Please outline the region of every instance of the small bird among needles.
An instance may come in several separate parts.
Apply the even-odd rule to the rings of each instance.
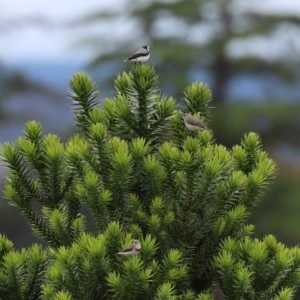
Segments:
[[[183,115],[183,119],[186,127],[188,130],[196,132],[201,131],[208,128],[200,121],[200,120],[194,117],[190,114],[188,113],[184,113]]]
[[[141,248],[141,244],[139,240],[137,239],[133,239],[132,241],[132,245],[129,247],[117,253],[119,255],[127,256],[136,255],[140,252]]]
[[[144,46],[138,50],[128,58],[125,60],[123,61],[126,62],[130,61],[133,62],[145,62],[149,60],[150,56],[150,46],[146,45]]]

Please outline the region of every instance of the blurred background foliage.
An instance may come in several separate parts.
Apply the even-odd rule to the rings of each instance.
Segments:
[[[214,101],[209,127],[213,129],[216,141],[230,147],[239,142],[245,131],[256,131],[261,135],[264,147],[277,162],[278,175],[270,190],[255,210],[250,221],[256,224],[256,235],[261,236],[268,233],[277,235],[277,239],[290,245],[299,244],[299,227],[298,212],[300,208],[300,155],[299,146],[300,120],[299,51],[300,14],[277,9],[260,1],[235,0],[192,0],[116,1],[109,8],[91,7],[92,12],[60,25],[62,30],[66,27],[85,32],[84,37],[73,35],[69,42],[70,49],[78,48],[87,50],[87,62],[85,68],[99,84],[102,98],[110,94],[113,89],[113,78],[120,72],[131,69],[122,60],[144,44],[150,44],[151,48],[150,64],[155,66],[163,93],[175,96],[179,104],[183,89],[186,85],[194,81],[204,81],[212,86]],[[14,139],[22,133],[22,127],[27,120],[34,119],[41,121],[46,131],[57,133],[65,140],[72,132],[71,102],[66,99],[66,86],[60,86],[61,78],[58,74],[68,74],[68,80],[73,71],[83,68],[81,63],[74,61],[72,69],[68,64],[59,65],[54,71],[36,63],[39,77],[46,77],[46,81],[33,80],[21,67],[13,70],[7,68],[4,63],[0,67],[0,142]],[[14,241],[17,247],[30,245],[34,240],[18,213],[3,200],[1,204],[0,231]],[[32,26],[43,27],[53,21],[38,19]],[[0,166],[2,186],[5,169]],[[30,67],[34,66],[36,62],[30,62]]]
[[[92,36],[82,41],[85,45],[90,46],[94,49],[102,49],[103,52],[96,51],[94,58],[90,62],[91,66],[116,63],[116,58],[122,59],[127,56],[130,51],[141,46],[141,41],[147,41],[151,46],[155,54],[152,60],[161,78],[164,89],[170,89],[175,96],[180,96],[182,90],[188,82],[204,78],[214,88],[214,100],[216,104],[228,100],[234,85],[244,78],[253,79],[258,77],[263,81],[267,80],[284,84],[293,84],[299,80],[299,52],[294,38],[288,36],[285,32],[300,29],[300,17],[273,14],[272,11],[255,10],[255,0],[250,5],[244,0],[239,1],[233,0],[178,0],[176,1],[140,1],[128,2],[125,11],[99,11],[83,18],[77,25],[81,26],[90,23],[116,24],[122,17],[124,22],[129,19],[132,25],[125,38],[121,36],[113,42],[106,32],[96,37]],[[248,99],[245,92],[243,98]],[[272,97],[279,97],[274,93]]]

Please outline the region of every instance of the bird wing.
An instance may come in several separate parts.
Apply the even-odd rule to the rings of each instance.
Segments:
[[[129,252],[133,250],[133,246],[129,247],[126,248],[121,250],[121,252]]]
[[[144,48],[141,48],[138,50],[127,59],[134,59],[141,56],[147,56],[149,52],[148,51],[148,50]]]
[[[187,119],[188,123],[191,125],[197,126],[200,127],[205,127],[205,125],[199,120],[197,118],[188,116]]]
[[[147,55],[148,54],[148,50],[143,47],[139,49],[133,54],[142,54]]]

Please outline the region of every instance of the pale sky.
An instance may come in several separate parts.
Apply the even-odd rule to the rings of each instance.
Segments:
[[[82,47],[74,47],[74,44],[84,37],[92,36],[102,31],[111,34],[111,28],[100,24],[98,26],[86,26],[77,29],[67,28],[62,29],[59,25],[68,21],[74,20],[105,7],[112,7],[115,9],[124,9],[124,4],[127,0],[87,0],[83,1],[63,0],[11,0],[0,3],[1,18],[0,25],[0,62],[15,63],[31,60],[40,61],[60,62],[77,60],[77,62],[84,63],[89,60],[90,56],[89,49]],[[247,9],[270,11],[279,11],[284,14],[300,14],[300,0],[235,0],[239,3],[236,7],[237,12]],[[42,18],[46,18],[52,26],[49,27],[45,26],[29,25],[27,21],[29,17]],[[114,26],[118,27],[119,34],[126,36],[130,30],[134,30],[127,21],[122,20]]]
[[[112,0],[108,1],[98,0],[87,0],[83,1],[65,0],[64,1],[58,0],[11,0],[0,3],[1,18],[0,25],[0,62],[16,63],[33,59],[39,61],[72,61],[75,59],[82,62],[88,60],[87,55],[87,50],[79,47],[76,48],[72,46],[82,37],[90,33],[82,32],[79,27],[75,30],[71,28],[63,28],[58,25],[75,20],[113,4],[116,9],[116,2],[121,6],[124,0]],[[32,24],[27,21],[33,17],[39,19],[46,19],[50,24],[43,26]]]

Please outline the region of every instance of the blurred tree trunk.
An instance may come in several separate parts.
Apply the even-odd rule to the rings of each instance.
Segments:
[[[151,56],[150,60],[160,72],[162,85],[171,89],[174,95],[180,95],[181,90],[190,80],[197,81],[202,80],[200,73],[204,70],[208,70],[214,87],[214,103],[220,103],[226,101],[229,97],[228,85],[232,79],[245,74],[255,77],[261,74],[274,74],[281,81],[287,83],[298,78],[298,70],[295,66],[298,61],[298,55],[293,58],[290,54],[290,50],[285,47],[286,39],[281,39],[277,36],[280,28],[288,24],[293,27],[300,28],[300,17],[290,16],[257,11],[255,7],[243,8],[243,1],[207,0],[199,1],[193,0],[187,1],[180,0],[171,2],[161,1],[149,1],[142,4],[129,2],[125,3],[128,21],[135,22],[135,32],[131,31],[126,34],[122,33],[121,38],[103,37],[93,38],[92,42],[97,53],[89,64],[93,66],[109,62],[114,63],[125,58],[133,51],[147,43],[151,46]],[[118,12],[101,11],[87,17],[76,25],[86,24],[90,22],[104,21],[111,24],[119,22],[124,16],[123,9]],[[280,57],[266,55],[262,56],[261,51],[257,52],[253,49],[248,49],[244,44],[258,37],[262,41],[258,46],[267,51],[272,37],[283,52]],[[103,44],[108,46],[109,52],[99,54],[98,48],[103,49]],[[107,74],[106,82],[112,78],[112,74]],[[295,63],[286,63],[291,59],[295,59]],[[236,53],[232,53],[232,49],[238,49]],[[289,53],[284,54],[285,49]],[[84,41],[85,46],[88,41]],[[233,42],[235,47],[231,47]],[[245,92],[245,97],[249,96]]]

